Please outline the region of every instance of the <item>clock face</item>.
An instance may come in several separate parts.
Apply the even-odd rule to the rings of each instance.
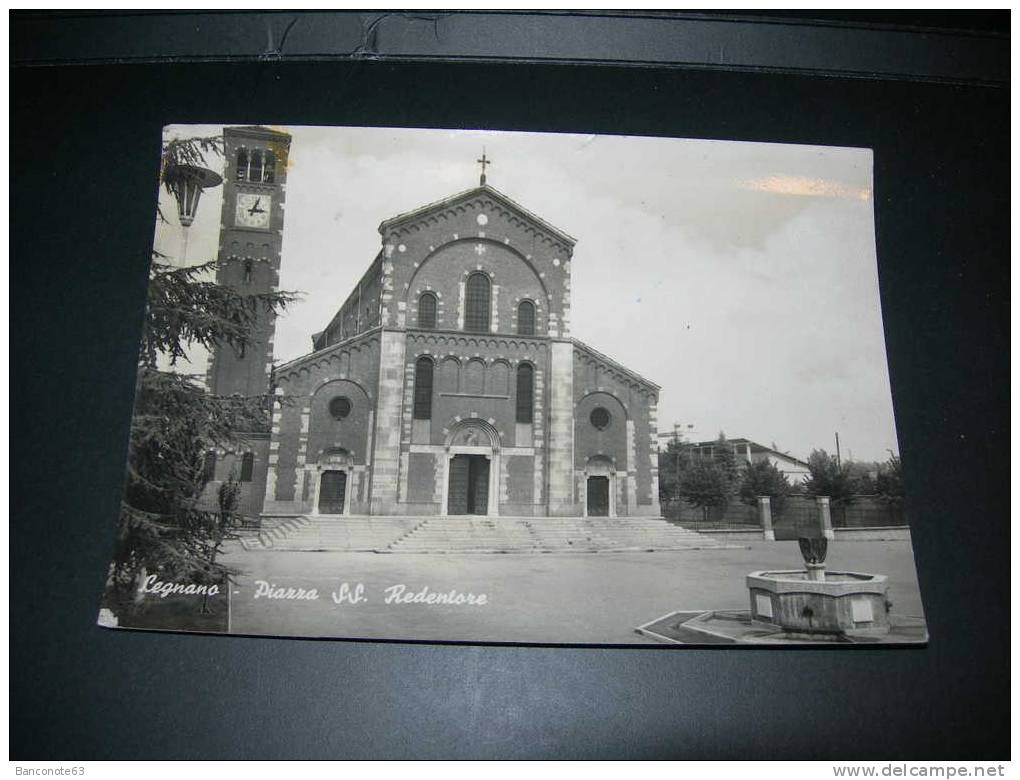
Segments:
[[[238,193],[236,202],[235,223],[240,226],[258,228],[268,228],[271,209],[271,196],[263,193]]]

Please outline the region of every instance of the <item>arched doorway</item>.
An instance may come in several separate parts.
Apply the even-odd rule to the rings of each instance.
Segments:
[[[347,471],[335,470],[326,470],[321,472],[320,479],[319,495],[317,505],[318,514],[323,515],[344,514],[347,495]]]
[[[447,439],[443,485],[444,491],[442,509],[443,515],[463,515],[498,516],[499,435],[492,426],[483,421],[472,419],[461,423],[452,429]]]
[[[603,456],[594,456],[588,460],[584,472],[584,498],[583,503],[585,517],[616,517],[615,505],[616,501],[615,468],[612,462]]]
[[[313,514],[318,515],[347,515],[350,501],[350,477],[352,469],[350,457],[345,449],[332,449],[324,452],[319,459]]]

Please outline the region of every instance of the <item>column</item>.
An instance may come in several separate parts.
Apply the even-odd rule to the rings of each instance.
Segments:
[[[548,452],[548,511],[551,516],[572,516],[575,512],[573,497],[574,446],[573,393],[573,344],[569,342],[552,342],[550,355],[551,375],[549,379],[550,403],[548,414],[549,423],[548,430],[549,443]]]
[[[763,533],[763,538],[768,541],[775,541],[775,535],[772,522],[770,500],[770,496],[758,496],[757,501],[760,521]]]
[[[400,465],[401,413],[403,401],[405,349],[405,338],[403,333],[383,330],[380,336],[380,364],[377,409],[375,419],[376,426],[370,499],[370,514],[381,515],[396,513],[398,507],[397,496],[398,477]]]
[[[830,498],[825,496],[818,496],[816,499],[823,536],[827,539],[834,540],[835,536],[831,521]]]

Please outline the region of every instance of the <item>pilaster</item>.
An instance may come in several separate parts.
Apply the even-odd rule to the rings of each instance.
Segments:
[[[405,337],[402,332],[382,330],[380,334],[380,359],[377,407],[375,421],[373,466],[370,497],[372,514],[384,515],[396,513],[397,507],[400,452],[401,426],[393,422],[401,419],[402,415],[405,374]]]
[[[548,431],[549,442],[548,453],[548,513],[553,516],[572,516],[575,512],[573,482],[574,459],[573,388],[573,345],[569,342],[552,342],[550,353],[550,403],[548,413],[549,424]]]

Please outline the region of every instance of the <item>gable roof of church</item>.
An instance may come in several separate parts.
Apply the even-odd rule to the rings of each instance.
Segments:
[[[587,354],[589,358],[602,363],[608,368],[625,376],[634,382],[652,391],[657,396],[661,386],[649,380],[632,370],[575,338],[570,339],[576,349]]]
[[[264,126],[258,125],[249,125],[245,126],[228,126],[223,129],[236,134],[242,134],[287,139],[293,138],[289,133]]]
[[[342,340],[317,349],[274,367],[274,374],[277,379],[281,379],[308,363],[312,363],[325,357],[334,352],[353,347],[364,341],[374,338],[378,339],[381,327],[377,325],[359,333],[348,337]]]
[[[421,207],[412,211],[397,215],[380,223],[379,232],[383,234],[405,223],[418,220],[434,212],[449,208],[482,195],[490,197],[532,224],[541,231],[571,248],[577,243],[576,239],[542,219],[488,184],[484,184]]]

